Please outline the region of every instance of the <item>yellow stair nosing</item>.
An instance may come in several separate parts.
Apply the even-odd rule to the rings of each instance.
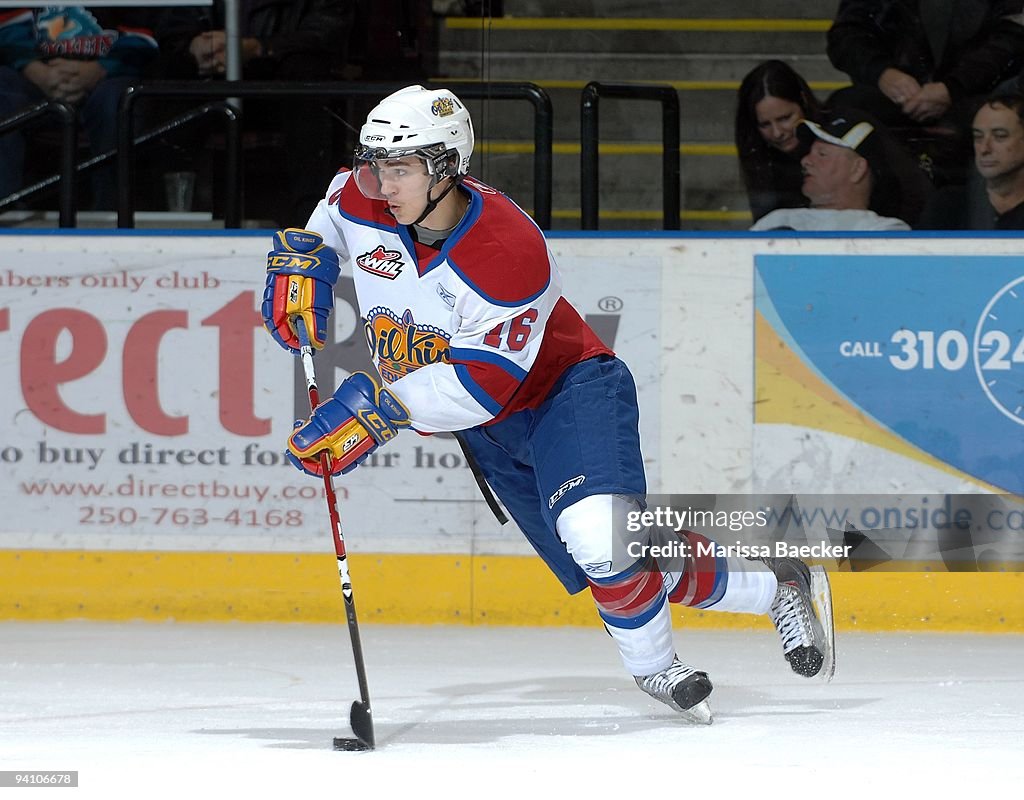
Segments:
[[[643,85],[657,85],[670,86],[678,91],[737,91],[740,85],[740,80],[706,80],[700,81],[672,80],[651,80],[606,81],[610,82]],[[573,89],[582,90],[590,81],[576,80],[542,79],[538,80],[513,78],[492,81],[499,84],[524,83],[532,84],[543,89]],[[809,81],[810,88],[815,91],[832,91],[850,86],[850,81]],[[476,78],[454,77],[432,77],[429,82],[440,85],[484,82]]]
[[[661,155],[662,147],[660,143],[622,143],[605,142],[598,145],[599,154],[610,155]],[[533,141],[490,141],[484,140],[477,143],[476,148],[480,153],[499,154],[531,154],[534,150]],[[680,145],[680,153],[685,156],[717,156],[735,157],[737,153],[735,145],[727,143],[693,143]],[[578,142],[564,141],[554,143],[552,149],[554,155],[578,155],[582,149]]]
[[[724,209],[692,209],[680,211],[680,219],[684,221],[744,222],[751,223],[752,219],[750,212]],[[647,221],[663,219],[663,212],[659,210],[624,209],[624,210],[600,209],[599,214],[599,219]],[[552,218],[563,220],[577,220],[581,218],[581,210],[577,208],[552,209]]]
[[[444,23],[449,30],[474,30],[484,28],[491,30],[567,31],[572,30],[733,32],[825,32],[832,26],[832,19],[807,19],[785,18],[766,19],[748,18],[642,18],[624,17],[620,18],[570,17],[507,17],[491,18],[469,17],[447,17]]]

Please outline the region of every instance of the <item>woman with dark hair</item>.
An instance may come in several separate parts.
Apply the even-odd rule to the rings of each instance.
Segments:
[[[808,202],[801,192],[802,176],[800,163],[801,147],[796,134],[796,127],[803,118],[818,122],[822,114],[822,108],[805,79],[784,61],[770,60],[761,64],[745,76],[739,89],[735,125],[735,139],[741,170],[754,222],[774,209],[804,207]]]

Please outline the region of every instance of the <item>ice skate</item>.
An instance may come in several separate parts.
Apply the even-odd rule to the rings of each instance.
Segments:
[[[706,673],[699,671],[679,661],[678,657],[674,657],[671,665],[662,671],[646,676],[634,676],[638,687],[649,695],[679,712],[690,721],[701,724],[709,724],[713,721],[710,707],[706,699],[712,691],[712,685]]]
[[[835,654],[833,616],[829,581],[824,568],[819,566],[809,567],[796,558],[764,559],[778,579],[778,590],[768,613],[780,635],[784,654],[794,672],[805,677],[819,677],[829,682],[835,673]]]

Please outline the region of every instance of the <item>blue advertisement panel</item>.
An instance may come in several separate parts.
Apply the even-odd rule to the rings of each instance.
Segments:
[[[755,257],[756,293],[756,422],[790,424],[868,440],[916,460],[948,466],[986,488],[1024,495],[1024,258],[1005,256],[844,256],[762,255]]]

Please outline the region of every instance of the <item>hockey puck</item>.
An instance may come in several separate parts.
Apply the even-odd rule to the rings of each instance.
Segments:
[[[337,751],[366,751],[371,749],[369,745],[357,738],[351,738],[335,737],[333,740],[333,749]]]

